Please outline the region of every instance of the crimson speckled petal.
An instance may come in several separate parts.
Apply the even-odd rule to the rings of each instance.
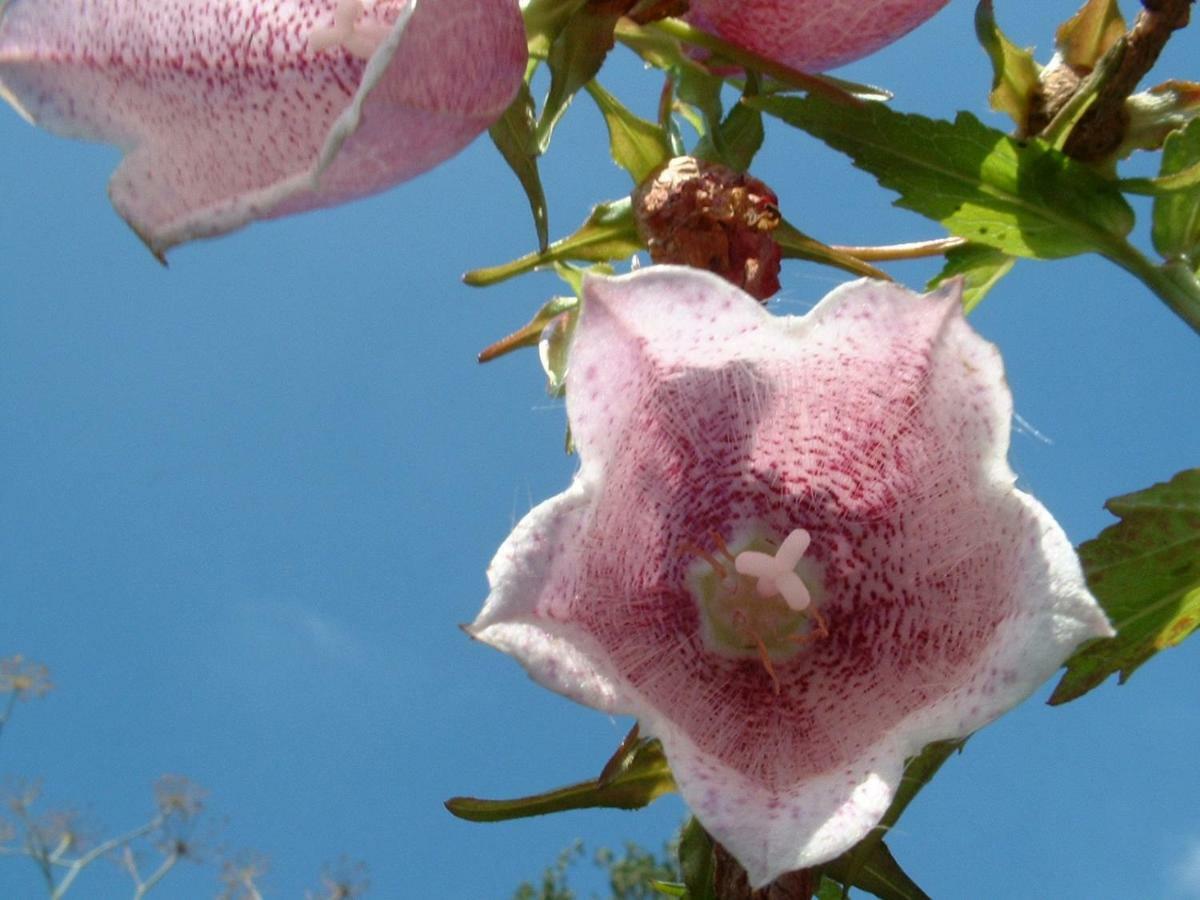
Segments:
[[[813,72],[823,71],[866,56],[903,36],[945,6],[948,0],[768,0],[691,0],[689,19],[695,25],[727,40],[797,69]]]
[[[379,46],[364,60],[338,45],[314,51],[309,37],[333,24],[337,0],[10,0],[0,15],[0,93],[28,118],[59,134],[114,143],[126,153],[109,186],[113,204],[156,254],[190,239],[224,233],[255,220],[343,202],[381,190],[418,174],[458,152],[502,113],[520,85],[526,58],[525,33],[516,0],[369,0],[363,5]]]
[[[861,281],[838,288],[804,317],[775,317],[744,292],[705,271],[656,266],[621,278],[588,277],[567,378],[567,410],[582,465],[570,489],[530,511],[501,548],[488,571],[492,592],[470,633],[518,658],[536,680],[587,705],[637,717],[645,734],[661,738],[682,795],[708,830],[742,862],[757,887],[790,870],[818,865],[849,849],[879,821],[897,789],[904,761],[932,741],[967,736],[1028,696],[1082,641],[1113,632],[1089,591],[1067,536],[1040,503],[1017,489],[1007,459],[1012,409],[999,355],[963,319],[957,283],[924,297],[890,284]],[[732,655],[713,643],[695,587],[705,559],[756,535],[776,547],[799,529],[808,533],[805,576],[828,632],[767,665],[753,653]]]

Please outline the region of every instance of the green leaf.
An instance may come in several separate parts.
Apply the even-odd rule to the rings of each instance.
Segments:
[[[773,88],[801,90],[825,96],[841,103],[852,104],[857,101],[854,94],[858,91],[877,97],[880,92],[878,88],[853,84],[844,80],[802,72],[728,41],[677,18],[666,18],[648,24],[644,29],[625,19],[615,31],[622,41],[639,40],[645,31],[676,40],[683,45],[708,51],[718,64],[722,62],[769,77]]]
[[[527,324],[486,348],[478,356],[478,361],[484,364],[523,347],[538,346],[545,330],[559,316],[572,311],[578,307],[578,297],[556,297],[547,302]]]
[[[843,886],[833,879],[826,877],[822,877],[817,891],[814,896],[815,900],[842,900],[844,894],[844,890]]]
[[[739,172],[746,172],[765,139],[761,112],[743,103],[737,103],[716,130],[704,136],[697,145],[692,155],[698,158],[721,163]]]
[[[673,70],[678,99],[698,110],[705,127],[705,133],[710,133],[718,129],[722,120],[723,110],[721,95],[723,84],[722,80],[696,64],[684,61]]]
[[[668,160],[672,156],[667,137],[660,126],[636,116],[615,97],[593,80],[586,85],[586,89],[604,116],[610,139],[610,150],[613,161],[630,174],[635,185],[639,184],[652,172]]]
[[[1167,260],[1185,259],[1194,267],[1197,252],[1200,247],[1200,183],[1158,196],[1153,205],[1152,238],[1155,249]],[[1159,180],[1195,172],[1200,161],[1200,120],[1194,120],[1184,129],[1171,135],[1164,145]]]
[[[673,897],[688,897],[686,885],[681,883],[665,882],[656,880],[651,882],[651,888],[661,895]]]
[[[528,254],[516,260],[497,266],[474,270],[465,274],[462,280],[472,286],[485,286],[497,283],[535,269],[570,260],[590,262],[607,262],[625,258],[644,248],[638,234],[629,198],[598,204],[582,226],[573,234],[551,244],[546,250]]]
[[[1200,187],[1200,160],[1175,173],[1152,178],[1125,178],[1119,182],[1121,189],[1126,192],[1156,197]]]
[[[1056,45],[1065,63],[1073,68],[1091,70],[1100,59],[1125,33],[1126,25],[1115,0],[1087,0],[1083,7],[1073,16],[1061,25],[1056,34]]]
[[[1030,51],[1018,48],[1008,40],[996,23],[991,0],[982,0],[976,8],[975,27],[977,38],[989,57],[993,70],[993,81],[989,99],[992,109],[1007,113],[1021,130],[1026,129],[1030,107],[1040,88],[1040,69]]]
[[[1079,83],[1065,103],[1054,112],[1053,118],[1039,130],[1038,135],[1056,150],[1068,149],[1076,128],[1113,79],[1121,73],[1124,59],[1129,47],[1129,41],[1122,35],[1097,62],[1095,68]],[[1078,140],[1082,141],[1081,150],[1086,150],[1088,160],[1096,160],[1095,150],[1089,144],[1095,139],[1085,134]],[[1105,154],[1104,158],[1114,159],[1116,151]]]
[[[1200,627],[1200,468],[1180,472],[1170,480],[1139,492],[1113,498],[1104,505],[1122,521],[1105,529],[1098,537],[1078,547],[1088,584],[1118,632],[1117,637],[1091,642],[1067,660],[1067,671],[1049,699],[1054,706],[1080,697],[1116,673],[1123,684],[1137,668],[1161,650],[1177,645]]]
[[[964,280],[963,301],[964,312],[970,313],[990,291],[1015,265],[1016,258],[992,247],[969,243],[946,252],[946,265],[928,284],[928,289],[932,289],[952,277],[962,276]]]
[[[586,808],[607,808],[636,809],[644,807],[660,796],[675,790],[674,781],[658,740],[647,740],[640,743],[622,769],[607,781],[589,780],[540,794],[509,800],[490,800],[467,797],[455,797],[445,802],[446,808],[457,817],[476,822],[496,822]]]
[[[692,817],[684,828],[680,839],[679,850],[679,862],[689,900],[718,900],[715,891],[715,871],[716,865],[712,840],[697,819]]]
[[[552,45],[567,23],[576,12],[586,4],[587,0],[531,0],[523,6],[522,12],[527,35],[528,51],[533,58],[545,59]]]
[[[538,148],[542,153],[548,147],[554,128],[577,92],[597,75],[614,43],[614,29],[621,13],[613,3],[592,4],[588,3],[577,9],[557,35],[548,53],[547,60],[551,73],[551,83],[536,130]]]
[[[883,843],[884,836],[896,823],[905,809],[951,755],[960,751],[966,739],[955,741],[942,741],[928,744],[921,753],[907,761],[901,781],[891,804],[877,826],[857,845],[824,867],[825,871],[845,884],[869,890],[885,900],[906,900],[926,897],[919,887],[902,871]]]
[[[856,863],[857,867],[851,873],[844,856],[827,865],[824,870],[830,877],[866,891],[883,900],[930,900],[929,896],[906,874],[892,855],[886,844],[881,841],[872,845],[871,854]]]
[[[518,179],[527,196],[535,226],[539,247],[544,250],[548,243],[548,216],[546,199],[537,164],[538,154],[534,132],[534,103],[527,84],[522,84],[519,92],[501,118],[490,127],[489,136]]]
[[[1086,252],[1111,250],[1132,228],[1135,216],[1114,183],[1039,140],[1016,141],[964,112],[952,122],[896,112],[874,102],[855,107],[836,106],[816,97],[743,100],[808,131],[853,159],[856,166],[874,175],[880,184],[901,194],[895,204],[933,218],[955,234],[1013,255],[1037,258],[1059,258]]]

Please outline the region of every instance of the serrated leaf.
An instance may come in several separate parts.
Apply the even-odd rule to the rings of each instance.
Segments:
[[[721,163],[739,172],[747,172],[764,139],[764,133],[761,111],[739,102],[731,110],[715,131],[710,132],[699,141],[692,155],[698,158]]]
[[[681,835],[679,846],[679,863],[689,900],[718,900],[715,891],[715,873],[716,865],[712,840],[698,820],[693,817],[688,822]]]
[[[1016,258],[992,247],[969,243],[946,252],[945,267],[927,284],[930,290],[949,279],[960,275],[964,278],[963,298],[964,312],[969,313],[974,310],[987,294],[1015,265]]]
[[[1072,67],[1090,70],[1126,31],[1126,25],[1115,0],[1087,0],[1083,7],[1073,16],[1061,25],[1056,32],[1056,45],[1065,62]]]
[[[537,164],[538,156],[534,131],[534,101],[527,85],[522,83],[519,92],[501,118],[494,123],[489,130],[489,136],[518,179],[527,197],[534,222],[539,248],[545,249],[549,241],[547,203]]]
[[[872,891],[885,900],[908,900],[927,897],[903,871],[883,844],[884,836],[896,823],[906,808],[951,755],[962,750],[965,740],[938,741],[927,745],[921,753],[907,761],[899,786],[890,806],[880,821],[868,835],[854,847],[824,867],[825,871],[845,885]]]
[[[622,13],[622,4],[603,0],[598,3],[587,3],[576,10],[557,35],[549,50],[547,61],[551,74],[551,83],[536,130],[539,150],[544,153],[548,146],[555,126],[578,91],[594,78],[614,44],[614,28]]]
[[[1161,195],[1153,203],[1152,238],[1155,249],[1167,260],[1184,259],[1193,267],[1200,244],[1200,186],[1194,185],[1179,191]],[[1171,135],[1164,144],[1159,179],[1192,171],[1200,162],[1200,120],[1194,120],[1184,129]]]
[[[1035,138],[1020,143],[962,111],[953,122],[896,112],[874,102],[855,107],[836,106],[817,97],[804,98],[756,98],[744,100],[805,130],[852,158],[856,166],[874,175],[880,184],[901,194],[895,204],[935,219],[954,234],[1017,256],[1048,259],[1110,249],[1132,230],[1134,214],[1114,183]]]
[[[996,23],[991,0],[982,0],[976,8],[975,27],[977,38],[989,57],[993,71],[993,80],[989,100],[991,107],[1009,115],[1020,130],[1026,129],[1030,107],[1040,88],[1040,69],[1031,52],[1017,47],[1008,40]]]
[[[1161,650],[1177,645],[1200,627],[1200,468],[1180,472],[1168,482],[1109,500],[1105,507],[1121,520],[1078,548],[1089,586],[1118,632],[1116,637],[1096,641],[1082,648],[1066,662],[1067,670],[1048,701],[1054,706],[1078,698],[1116,673],[1123,684],[1137,668]]]
[[[599,779],[589,780],[540,794],[509,800],[490,800],[467,797],[455,797],[445,802],[446,808],[457,817],[476,822],[497,822],[586,808],[636,809],[644,807],[660,796],[675,791],[675,784],[659,742],[655,740],[647,740],[640,743],[632,758],[619,774],[603,782]]]
[[[569,260],[592,262],[606,262],[623,259],[644,248],[638,234],[629,197],[614,201],[598,204],[581,227],[571,235],[552,243],[546,250],[528,254],[516,260],[497,266],[473,270],[463,276],[464,283],[473,286],[488,286],[538,268]]]
[[[596,82],[591,80],[585,87],[603,115],[610,136],[610,152],[614,162],[629,173],[635,185],[639,184],[652,172],[668,160],[672,155],[666,135],[660,126],[635,115],[614,96]]]

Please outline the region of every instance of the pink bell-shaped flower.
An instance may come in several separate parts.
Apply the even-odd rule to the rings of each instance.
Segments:
[[[600,710],[637,716],[643,734],[660,738],[683,797],[708,831],[739,859],[755,886],[835,858],[876,825],[896,792],[904,762],[932,741],[967,736],[1028,696],[1084,640],[1113,633],[1088,589],[1068,537],[1041,504],[1016,488],[1007,457],[1012,409],[999,355],[963,319],[957,282],[924,297],[887,283],[861,281],[838,288],[804,317],[775,317],[747,294],[708,272],[664,265],[617,278],[588,278],[567,374],[567,411],[581,467],[570,489],[530,511],[502,546],[488,571],[492,592],[469,633],[514,656],[542,684]]]
[[[948,0],[691,0],[688,18],[693,24],[724,39],[799,70],[819,72],[862,58],[903,36],[945,6]]]
[[[157,255],[186,240],[228,232],[254,220],[339,203],[381,190],[416,175],[457,153],[505,110],[522,80],[526,55],[525,31],[515,0],[107,0],[10,0],[0,13],[0,94],[30,119],[59,134],[114,143],[126,152],[109,185],[113,205]]]

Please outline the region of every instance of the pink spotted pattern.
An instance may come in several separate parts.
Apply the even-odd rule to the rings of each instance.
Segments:
[[[813,72],[823,71],[866,56],[903,36],[945,6],[948,0],[768,0],[691,0],[689,18],[693,24],[734,43],[797,69]]]
[[[740,859],[756,886],[839,855],[877,823],[894,794],[904,760],[932,740],[966,736],[1024,698],[1082,641],[1111,631],[1087,589],[1068,538],[1040,504],[1015,488],[1006,458],[1011,404],[997,351],[972,331],[961,316],[958,285],[924,298],[888,284],[861,281],[836,290],[803,318],[775,317],[729,283],[699,270],[657,266],[619,279],[588,279],[568,377],[568,413],[582,468],[570,490],[531,511],[501,548],[489,572],[493,590],[471,633],[516,656],[537,680],[586,704],[639,717],[645,732],[662,738],[682,794],[709,831]],[[779,542],[800,527],[813,538],[806,554],[824,573],[821,607],[831,633],[774,665],[781,689],[757,658],[733,658],[707,646],[686,574],[697,558],[689,543],[711,550],[749,530]]]
[[[381,0],[369,5],[375,18],[395,28],[368,63],[339,48],[313,53],[306,40],[314,28],[331,25],[336,0],[10,0],[0,19],[0,93],[36,122],[60,134],[115,143],[127,154],[109,184],[113,204],[156,253],[191,238],[223,233],[253,220],[342,202],[383,189],[421,173],[459,151],[503,112],[521,81],[526,54],[524,32],[516,0],[419,0],[410,18],[407,0]]]

